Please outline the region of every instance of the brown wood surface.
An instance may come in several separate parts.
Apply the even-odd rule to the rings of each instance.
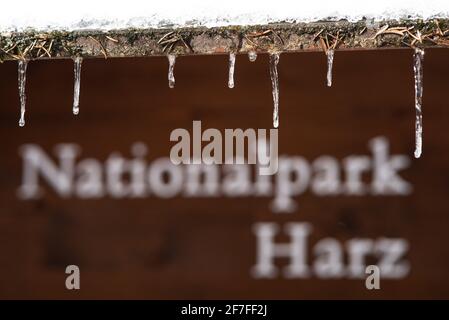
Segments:
[[[237,56],[235,89],[227,89],[227,56],[182,57],[177,60],[175,69],[176,89],[169,89],[167,83],[167,59],[162,57],[126,59],[84,60],[82,74],[80,112],[78,118],[72,115],[73,66],[71,61],[33,61],[28,66],[26,127],[18,127],[19,109],[16,62],[4,62],[0,67],[0,298],[235,298],[449,298],[449,141],[448,128],[449,50],[435,49],[426,51],[424,67],[424,150],[422,159],[413,160],[414,124],[412,50],[349,52],[335,52],[334,81],[332,88],[325,87],[326,57],[321,53],[283,54],[279,64],[280,86],[280,154],[302,155],[310,160],[326,153],[340,159],[351,154],[368,154],[367,141],[375,136],[387,136],[392,153],[408,154],[413,162],[403,175],[415,188],[409,196],[335,196],[319,197],[309,192],[298,197],[299,210],[292,214],[273,214],[269,208],[270,198],[178,198],[166,200],[150,197],[139,199],[112,199],[108,197],[95,200],[63,199],[48,189],[43,199],[20,201],[16,193],[22,179],[22,162],[17,149],[24,143],[37,143],[49,153],[58,142],[73,142],[82,146],[83,156],[103,160],[114,150],[128,156],[131,143],[142,140],[150,148],[148,160],[170,155],[170,131],[177,127],[191,128],[193,120],[202,120],[204,128],[271,128],[272,102],[267,56],[262,55],[252,64],[245,55]],[[254,223],[262,221],[288,222],[305,220],[313,225],[312,244],[323,237],[334,237],[342,241],[359,237],[400,237],[408,240],[410,248],[406,258],[411,263],[411,272],[405,279],[383,280],[379,291],[366,291],[363,280],[284,279],[253,279],[249,271],[255,262],[256,244],[251,228]],[[68,291],[65,287],[65,266],[76,263],[81,269],[81,291]]]

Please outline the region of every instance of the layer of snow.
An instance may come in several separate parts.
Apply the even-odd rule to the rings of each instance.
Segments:
[[[106,1],[84,0],[67,1],[57,0],[24,0],[19,2],[4,1],[1,5],[0,16],[0,31],[23,30],[29,28],[40,30],[75,30],[98,29],[102,30],[121,29],[132,27],[137,28],[152,28],[198,26],[212,27],[216,26],[265,24],[273,22],[308,22],[320,20],[335,20],[346,19],[350,21],[357,21],[365,17],[370,19],[381,20],[387,19],[416,18],[428,19],[436,17],[443,18],[449,17],[449,0],[373,0],[369,1],[351,0],[231,0],[218,1],[182,0],[116,0]]]

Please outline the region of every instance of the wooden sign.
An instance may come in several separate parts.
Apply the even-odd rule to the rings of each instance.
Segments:
[[[170,140],[170,134],[179,127],[193,134],[195,121],[201,121],[201,133],[212,128],[224,134],[226,129],[272,129],[273,102],[268,56],[261,55],[252,63],[246,55],[236,55],[234,88],[228,88],[228,56],[179,57],[174,68],[175,88],[168,88],[167,58],[84,59],[81,74],[79,114],[73,116],[73,62],[69,60],[29,62],[27,73],[26,127],[18,127],[19,103],[16,62],[1,63],[0,110],[0,298],[41,298],[252,299],[365,298],[449,298],[449,250],[447,245],[449,222],[449,140],[444,137],[449,119],[447,104],[449,52],[442,49],[427,50],[424,61],[423,153],[420,159],[414,159],[414,90],[412,50],[335,51],[332,87],[326,87],[326,56],[322,53],[281,54],[278,67],[279,85],[278,171],[272,175],[260,176],[256,165],[240,164],[172,164],[169,154],[176,142]],[[366,288],[369,265],[380,269],[380,289]],[[77,271],[79,282],[68,290],[66,279]]]

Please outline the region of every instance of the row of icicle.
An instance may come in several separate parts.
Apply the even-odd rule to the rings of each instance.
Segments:
[[[416,48],[414,54],[414,65],[413,63],[415,86],[415,109],[416,113],[415,126],[415,146],[414,157],[419,158],[422,152],[422,105],[423,83],[423,67],[424,49]],[[279,84],[277,66],[279,62],[280,53],[272,53],[270,56],[270,68],[269,68],[272,86],[273,104],[273,126],[278,129],[279,123]],[[25,91],[27,64],[27,60],[18,60],[18,82],[20,102],[20,115],[19,126],[23,127],[25,123],[26,98]],[[77,56],[74,60],[74,83],[73,114],[77,115],[79,112],[79,105],[80,83],[82,58]],[[334,55],[334,50],[330,49],[326,51],[327,61],[327,75],[326,79],[328,88],[332,85],[332,71]],[[234,88],[234,76],[236,53],[229,53],[229,67],[228,88]],[[170,54],[168,57],[169,64],[168,77],[168,83],[170,88],[174,88],[175,84],[174,71],[176,56]],[[248,55],[250,61],[253,62],[257,60],[257,53],[251,50]]]

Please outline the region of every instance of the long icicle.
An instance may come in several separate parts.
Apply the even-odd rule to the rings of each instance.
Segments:
[[[18,61],[18,86],[19,90],[20,106],[20,115],[19,126],[22,127],[25,125],[25,121],[26,101],[25,87],[26,85],[26,74],[28,61],[24,59]]]
[[[272,86],[273,104],[274,105],[273,112],[273,124],[274,128],[278,128],[279,124],[279,89],[278,72],[277,67],[279,60],[279,54],[277,53],[273,53],[271,54],[270,55],[270,74]]]
[[[334,49],[330,49],[326,51],[327,61],[327,86],[330,87],[332,86],[332,72],[334,56]]]
[[[73,108],[72,110],[74,115],[78,115],[79,113],[79,105],[80,87],[82,59],[82,57],[77,57],[75,58],[74,59],[74,91],[73,104]]]
[[[423,84],[423,69],[424,49],[416,48],[414,54],[414,63],[413,67],[414,69],[415,91],[415,145],[415,149],[414,154],[415,158],[419,158],[422,153],[422,130],[423,132],[422,124],[422,106]]]
[[[229,56],[229,68],[228,83],[228,87],[230,88],[234,88],[234,74],[235,64],[236,54],[234,53],[230,53]]]
[[[174,88],[175,84],[174,72],[174,68],[176,60],[176,56],[171,54],[169,54],[168,57],[169,64],[168,77],[169,88]]]

